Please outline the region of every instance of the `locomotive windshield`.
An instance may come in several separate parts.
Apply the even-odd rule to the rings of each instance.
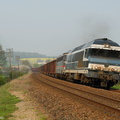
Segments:
[[[99,49],[89,49],[89,55],[92,56],[96,56],[105,57],[116,58],[120,58],[120,51],[111,50]]]

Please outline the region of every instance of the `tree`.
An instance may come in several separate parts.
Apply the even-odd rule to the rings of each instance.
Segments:
[[[3,51],[1,44],[0,46],[0,66],[3,67],[5,66],[7,62],[6,61],[6,57],[4,49]]]
[[[28,60],[23,60],[22,63],[23,65],[27,65],[27,66],[31,67],[31,65]]]
[[[37,63],[34,63],[34,67],[36,68],[41,66]]]

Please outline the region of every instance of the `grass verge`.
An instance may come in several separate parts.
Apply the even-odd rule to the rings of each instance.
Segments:
[[[47,120],[47,116],[46,116],[43,114],[38,112],[36,115],[40,117],[39,118],[38,120]]]
[[[47,117],[46,116],[42,116],[42,118],[41,116],[39,120],[47,120]]]
[[[112,89],[120,90],[120,82],[117,83],[117,84],[112,87]]]
[[[10,113],[12,113],[17,109],[19,109],[14,105],[22,100],[18,99],[19,98],[15,96],[10,94],[9,91],[10,84],[8,84],[10,83],[6,84],[0,87],[0,120],[3,120],[1,119],[6,120],[10,117],[12,117],[12,114]]]
[[[120,85],[114,85],[112,88],[112,89],[119,90],[120,90]]]

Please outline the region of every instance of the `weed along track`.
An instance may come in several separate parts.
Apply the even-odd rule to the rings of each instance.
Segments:
[[[72,98],[76,101],[79,101],[85,104],[102,112],[103,111],[105,113],[117,118],[120,118],[120,93],[109,91],[101,89],[92,88],[90,87],[77,84],[75,84],[50,77],[43,74],[38,73],[34,73],[33,72],[32,77],[40,82],[41,82],[58,90],[62,92],[62,94],[66,94],[70,96],[71,100]]]

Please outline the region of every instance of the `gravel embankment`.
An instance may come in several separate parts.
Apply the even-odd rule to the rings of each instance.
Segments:
[[[88,104],[89,103],[85,103],[85,101],[79,99],[79,100],[70,96],[70,95],[55,88],[53,88],[42,83],[36,80],[32,80],[32,85],[30,89],[29,88],[30,93],[29,93],[33,98],[34,96],[35,102],[36,100],[38,104],[43,106],[46,110],[47,111],[51,114],[52,118],[52,119],[57,120],[119,120],[120,118],[116,117],[115,115],[110,113],[107,111],[100,111],[102,110],[98,108]],[[90,90],[90,87],[85,87],[86,90]],[[93,88],[92,90],[97,93],[98,91]],[[104,92],[104,90],[102,90],[104,95],[105,93],[106,95],[108,94]],[[113,97],[115,96],[113,92],[111,92],[111,96],[113,93]],[[81,86],[81,89],[85,88],[83,87]],[[67,84],[72,84],[70,83],[69,83]],[[49,120],[49,118],[47,119]]]

